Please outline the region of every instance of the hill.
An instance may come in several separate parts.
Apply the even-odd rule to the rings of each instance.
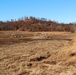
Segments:
[[[64,31],[71,32],[75,32],[76,25],[72,23],[66,24],[62,23],[58,23],[54,21],[48,20],[47,20],[44,18],[39,19],[34,17],[29,17],[31,18],[26,17],[23,19],[24,18],[17,20],[13,20],[5,22],[1,21],[0,22],[0,31],[5,31],[9,30],[7,31],[11,30],[15,30],[18,31],[16,30],[23,31],[30,31],[34,32],[45,31]]]

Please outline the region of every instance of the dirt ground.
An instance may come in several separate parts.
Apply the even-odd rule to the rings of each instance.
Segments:
[[[0,75],[76,75],[76,33],[62,32],[30,32],[14,31],[1,31],[0,34]]]

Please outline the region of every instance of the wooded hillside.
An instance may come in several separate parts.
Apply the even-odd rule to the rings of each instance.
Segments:
[[[26,17],[21,19],[16,20],[6,21],[7,22],[0,21],[0,31],[13,30],[27,31],[33,31],[31,32],[40,31],[64,31],[71,32],[75,32],[76,26],[76,25],[71,23],[67,24],[55,22],[56,21],[47,20],[44,18],[39,19],[34,17],[29,17],[31,18]]]

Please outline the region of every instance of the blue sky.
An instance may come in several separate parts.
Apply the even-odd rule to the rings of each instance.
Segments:
[[[9,20],[12,19],[16,19],[26,16],[30,17],[28,16],[33,16],[39,18],[46,18],[48,19],[57,21],[61,23],[65,23],[76,22],[76,0],[0,0],[0,20],[3,21]]]

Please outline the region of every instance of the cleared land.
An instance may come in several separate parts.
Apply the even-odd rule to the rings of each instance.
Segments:
[[[62,32],[31,32],[15,31],[1,31],[0,34],[0,75],[76,75],[76,33]]]

